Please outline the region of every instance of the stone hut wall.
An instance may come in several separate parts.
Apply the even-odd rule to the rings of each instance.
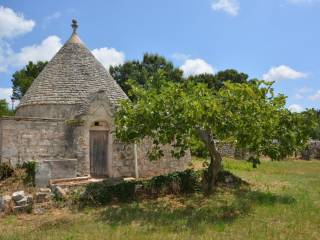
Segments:
[[[39,161],[44,169],[50,168],[52,173],[52,177],[59,175],[63,167],[71,164],[73,169],[71,176],[75,175],[82,176],[90,174],[90,155],[89,132],[92,127],[90,121],[79,122],[70,120],[60,119],[16,117],[5,117],[0,120],[0,162],[9,162],[14,165],[27,161],[34,160]],[[139,177],[148,177],[178,171],[185,170],[191,160],[191,156],[189,151],[186,156],[180,159],[176,159],[171,156],[170,150],[170,146],[163,146],[165,156],[161,159],[156,161],[150,161],[147,155],[148,151],[152,146],[152,141],[147,139],[137,146]],[[109,177],[135,177],[134,154],[134,148],[133,144],[127,144],[119,143],[114,137],[110,128],[109,142],[111,147],[111,151],[108,157],[109,161]]]
[[[119,143],[118,141],[114,141],[113,143],[112,160],[112,173],[114,177],[121,177],[119,176],[126,177],[135,177],[134,155],[134,148],[133,144],[127,144]]]
[[[2,162],[11,162],[13,165],[34,159],[35,160],[51,159],[55,158],[64,157],[65,153],[64,120],[54,119],[23,118],[17,117],[5,117],[0,120],[0,129],[1,137],[0,154]]]
[[[150,161],[147,155],[148,151],[152,146],[152,140],[146,139],[137,146],[138,152],[138,157],[139,177],[150,177],[173,172],[178,171],[182,171],[186,169],[191,161],[191,155],[188,151],[185,156],[179,159],[177,159],[171,156],[171,147],[168,145],[161,147],[164,151],[164,157],[158,160]]]

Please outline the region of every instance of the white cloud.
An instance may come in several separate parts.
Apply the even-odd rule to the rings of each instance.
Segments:
[[[8,107],[11,108],[12,106],[12,102],[11,97],[13,93],[12,88],[0,88],[0,99],[5,99],[8,104]],[[19,100],[15,100],[13,103],[13,107],[16,108],[19,104],[20,101]]]
[[[297,79],[306,78],[307,76],[307,74],[302,72],[297,71],[293,69],[288,66],[282,65],[281,65],[277,67],[272,67],[268,72],[264,74],[262,78],[267,81],[276,81],[288,79]]]
[[[12,92],[12,88],[0,88],[0,99],[5,99],[7,102],[8,103],[12,102],[11,101]]]
[[[190,59],[190,55],[185,54],[176,52],[177,53],[173,53],[172,56],[172,58],[179,61],[184,61],[188,59],[189,57]]]
[[[11,38],[31,31],[35,25],[35,22],[32,20],[26,20],[23,15],[24,14],[14,12],[12,9],[1,6],[0,7],[0,38]]]
[[[58,36],[52,35],[43,40],[40,44],[34,44],[30,46],[23,47],[19,52],[15,52],[11,49],[9,44],[0,40],[0,72],[4,72],[8,70],[8,68],[15,68],[20,67],[26,65],[30,61],[36,62],[39,61],[49,61],[59,50],[62,46],[61,40]],[[92,50],[92,52],[97,59],[108,69],[112,64],[112,66],[116,65],[123,64],[125,59],[125,54],[113,48],[108,48],[104,47],[106,48],[101,48]]]
[[[184,76],[196,75],[204,73],[208,73],[213,74],[214,72],[214,68],[202,59],[196,58],[198,59],[187,59],[181,67],[180,65],[180,69],[184,72]]]
[[[309,97],[310,100],[315,101],[319,101],[320,99],[320,90],[318,90],[315,94]]]
[[[289,106],[288,109],[292,112],[300,112],[304,111],[304,109],[301,105],[295,104],[293,104]]]
[[[3,41],[0,38],[0,72],[4,72],[6,71],[10,61],[12,60],[9,60],[13,53],[13,51],[10,46],[7,42]]]
[[[117,49],[104,47],[105,48],[101,48],[92,50],[93,55],[99,60],[106,69],[109,69],[110,66],[115,66],[121,64],[123,64],[125,59],[125,54],[122,52],[115,50]]]
[[[47,21],[51,21],[55,19],[57,19],[61,17],[61,12],[57,12],[53,13],[53,14],[46,17],[45,20]]]
[[[36,44],[29,46],[23,47],[20,51],[16,53],[11,49],[9,44],[4,42],[3,41],[2,45],[0,41],[0,72],[5,72],[8,68],[13,67],[20,67],[26,64],[30,61],[36,62],[39,61],[47,61],[51,59],[62,46],[61,39],[58,37],[53,35],[46,38],[40,44]]]
[[[306,94],[310,93],[312,90],[311,88],[305,86],[303,87],[302,88],[298,90],[294,97],[296,98],[294,99],[302,99],[306,97]]]
[[[49,24],[55,20],[61,17],[62,16],[61,12],[57,11],[50,15],[45,18],[43,24],[42,22],[42,27],[45,28],[46,28],[48,24]]]
[[[24,65],[31,61],[35,62],[40,61],[47,61],[51,59],[58,51],[62,46],[61,39],[55,35],[51,36],[50,36],[43,40],[40,44],[36,44],[22,48],[20,52],[14,55],[13,58],[14,59],[16,64],[19,65]]]
[[[237,16],[240,9],[240,5],[238,0],[215,0],[212,4],[211,6],[213,10],[218,11],[223,11],[232,16]]]

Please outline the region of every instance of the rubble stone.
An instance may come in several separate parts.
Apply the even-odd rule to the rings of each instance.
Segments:
[[[23,197],[23,198],[17,201],[15,201],[16,206],[21,206],[29,204],[28,203],[28,198],[27,197]]]
[[[25,196],[25,195],[24,191],[16,191],[18,192],[14,192],[12,195],[12,199],[16,202],[24,198]]]
[[[52,186],[52,191],[57,199],[65,199],[67,197],[67,193],[66,190],[59,186],[55,185]]]

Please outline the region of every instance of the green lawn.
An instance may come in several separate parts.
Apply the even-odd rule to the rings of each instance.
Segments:
[[[228,169],[250,183],[250,188],[232,189],[219,188],[215,194],[210,197],[206,197],[200,194],[179,197],[171,196],[163,197],[156,200],[147,200],[137,203],[114,205],[105,208],[89,209],[79,212],[72,212],[66,209],[54,210],[40,216],[31,215],[9,216],[0,220],[0,239],[127,239],[145,239],[149,240],[156,239],[246,239],[320,239],[320,161],[308,161],[264,162],[256,169],[252,169],[248,163],[231,160],[226,160],[224,166]]]

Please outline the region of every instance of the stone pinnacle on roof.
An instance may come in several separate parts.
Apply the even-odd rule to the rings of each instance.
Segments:
[[[76,19],[72,19],[72,23],[71,26],[73,30],[73,33],[76,33],[76,31],[79,25],[78,24]]]

